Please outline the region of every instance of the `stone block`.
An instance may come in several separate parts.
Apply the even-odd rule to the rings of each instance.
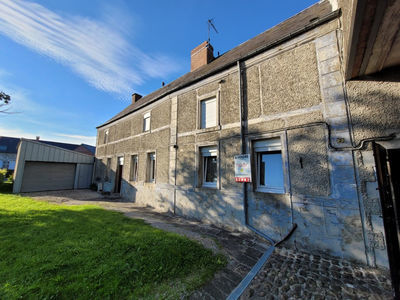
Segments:
[[[341,73],[338,71],[330,73],[329,73],[322,76],[321,78],[321,82],[322,88],[325,88],[334,87],[342,84],[343,80]]]
[[[328,45],[332,44],[336,44],[336,32],[334,31],[331,32],[321,37],[317,38],[315,44],[316,42],[316,48],[319,49]]]
[[[322,91],[323,100],[326,102],[345,101],[344,96],[343,85],[342,87],[341,81],[338,85],[334,86],[322,86],[323,90]]]
[[[338,101],[334,102],[329,102],[325,103],[324,108],[325,106],[325,116],[328,118],[332,117],[336,117],[345,116],[347,112],[346,111],[346,106],[344,101]]]
[[[337,44],[333,43],[330,44],[318,49],[317,52],[318,60],[320,63],[334,57],[338,57],[338,51]]]
[[[333,184],[355,182],[354,169],[352,165],[342,165],[340,166],[333,166],[333,170],[331,172],[331,176]]]
[[[341,70],[340,69],[340,62],[338,56],[335,56],[319,63],[320,75],[324,75],[330,73]]]
[[[329,152],[329,158],[331,162],[332,165],[341,166],[352,166],[353,164],[353,157],[351,151],[333,151]]]

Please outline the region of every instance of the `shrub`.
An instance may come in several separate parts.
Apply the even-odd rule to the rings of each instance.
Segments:
[[[7,169],[0,169],[0,184],[1,184],[5,181],[7,173]]]

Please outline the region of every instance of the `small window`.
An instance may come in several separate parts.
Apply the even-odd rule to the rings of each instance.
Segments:
[[[146,132],[150,130],[150,125],[151,117],[150,112],[148,112],[144,114],[143,121],[143,132]]]
[[[105,181],[108,181],[106,182],[110,181],[111,175],[111,158],[107,158],[106,171],[105,177]]]
[[[218,174],[217,161],[217,151],[216,147],[202,147],[204,148],[200,148],[201,152],[201,160],[202,186],[207,187],[217,187]]]
[[[156,164],[156,154],[154,153],[149,153],[148,156],[148,164],[147,177],[147,181],[150,182],[155,182]]]
[[[104,144],[108,143],[109,134],[109,130],[108,129],[104,131]]]
[[[213,99],[209,99],[201,101],[201,122],[200,127],[203,128],[208,128],[212,127],[217,126],[217,111],[216,98],[211,98]]]
[[[131,158],[130,179],[130,181],[137,181],[138,179],[138,156],[136,155],[132,155]]]
[[[281,143],[280,138],[275,138],[271,139],[258,141],[254,143],[254,147],[256,159],[257,185],[257,190],[262,192],[281,193],[285,193],[284,184],[284,180],[283,165],[281,147]]]

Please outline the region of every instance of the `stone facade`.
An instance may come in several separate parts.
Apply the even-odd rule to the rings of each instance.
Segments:
[[[244,123],[246,152],[251,154],[253,183],[247,184],[249,224],[277,240],[281,239],[295,223],[299,226],[289,241],[289,245],[314,253],[324,253],[377,266],[388,266],[377,185],[371,149],[354,150],[354,141],[385,134],[387,126],[398,131],[398,117],[400,88],[398,82],[377,84],[376,89],[386,100],[390,120],[381,117],[387,110],[384,105],[379,112],[365,107],[379,107],[374,101],[374,95],[366,91],[365,82],[345,82],[343,74],[342,40],[343,30],[340,20],[334,19],[253,57],[241,62],[242,74],[233,66],[171,93],[115,121],[98,128],[96,175],[98,181],[103,181],[108,173],[111,185],[115,185],[118,157],[124,157],[121,195],[128,200],[163,211],[170,211],[180,215],[236,230],[246,231],[243,201],[244,193],[241,183],[236,183],[234,176],[234,155],[241,154],[240,86],[247,118]],[[280,139],[284,188],[283,194],[258,189],[255,142],[272,138]],[[214,146],[217,153],[217,180],[214,188],[202,186],[201,148]],[[201,128],[201,100],[216,98],[216,127]],[[149,177],[149,153],[156,154],[154,182]],[[137,180],[132,182],[132,155],[138,155]],[[151,129],[143,133],[143,115],[151,112]],[[366,113],[371,125],[364,128],[362,118]],[[109,134],[106,144],[104,134],[107,129]],[[361,97],[361,93],[367,93],[369,97]]]

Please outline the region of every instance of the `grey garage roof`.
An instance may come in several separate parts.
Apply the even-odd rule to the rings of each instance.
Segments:
[[[235,65],[237,61],[249,58],[262,52],[317,26],[338,16],[340,12],[336,11],[332,12],[330,1],[324,1],[314,5],[270,29],[243,43],[231,50],[216,58],[210,63],[184,75],[167,85],[142,98],[129,106],[109,120],[96,128],[100,128],[136,111],[141,108],[167,95],[212,75],[220,72]]]

